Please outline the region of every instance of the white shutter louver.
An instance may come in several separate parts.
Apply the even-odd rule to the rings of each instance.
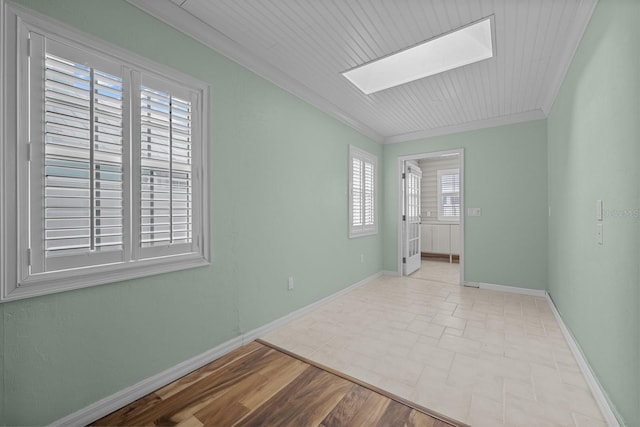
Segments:
[[[140,242],[142,248],[192,242],[193,217],[192,212],[192,107],[189,101],[182,100],[168,93],[142,86],[140,90],[141,126],[141,186],[140,190],[141,218]]]
[[[121,79],[100,71],[47,53],[45,58],[44,135],[44,247],[45,257],[86,254],[111,250],[122,250],[123,228],[122,127],[123,111]]]

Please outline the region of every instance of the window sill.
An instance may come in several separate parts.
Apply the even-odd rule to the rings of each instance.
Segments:
[[[349,236],[350,239],[356,238],[370,236],[379,234],[377,230],[374,231],[364,232],[354,233],[350,233]]]
[[[77,269],[71,272],[67,271],[34,275],[25,280],[13,289],[8,290],[6,294],[0,298],[0,302],[5,302],[46,295],[105,284],[140,278],[155,275],[211,265],[210,261],[205,258],[200,254],[195,253],[173,257],[160,258],[138,261],[134,261],[127,263]]]

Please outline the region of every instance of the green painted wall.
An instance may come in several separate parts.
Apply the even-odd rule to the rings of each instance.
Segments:
[[[25,0],[20,3],[115,44],[209,82],[212,89],[211,193],[213,265],[203,268],[25,300],[0,305],[0,358],[2,395],[0,425],[39,425],[51,422],[241,334],[324,297],[381,270],[382,235],[348,240],[348,144],[355,144],[382,157],[381,146],[261,78],[122,1],[84,0],[45,1]],[[294,276],[296,289],[287,292],[287,276]],[[360,264],[360,254],[364,254],[365,262]]]
[[[542,120],[444,136],[384,146],[383,220],[384,224],[384,270],[397,271],[397,223],[398,171],[397,160],[399,156],[431,152],[464,147],[465,199],[466,207],[482,207],[482,217],[465,217],[465,280],[470,281],[546,290],[547,276],[547,217],[546,122]]]
[[[576,337],[595,373],[618,412],[629,426],[640,426],[640,343],[639,339],[640,301],[640,276],[638,268],[640,257],[640,175],[638,165],[640,157],[640,54],[640,3],[636,0],[600,0],[552,109],[548,122],[549,203],[553,212],[549,222],[549,290],[566,323]],[[604,201],[604,245],[597,245],[595,208],[598,198]]]

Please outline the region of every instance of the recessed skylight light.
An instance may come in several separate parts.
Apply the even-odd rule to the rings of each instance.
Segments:
[[[493,49],[491,23],[491,17],[446,34],[442,35],[418,45],[354,68],[342,74],[363,92],[368,95],[372,93],[403,84],[493,57]]]

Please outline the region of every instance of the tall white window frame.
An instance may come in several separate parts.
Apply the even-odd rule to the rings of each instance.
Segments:
[[[0,224],[3,238],[0,244],[0,301],[14,300],[200,266],[210,264],[208,167],[209,121],[209,88],[206,83],[85,34],[24,8],[2,2],[3,38],[0,55],[4,78],[0,89],[2,97],[0,153],[3,171],[0,175]],[[163,182],[149,182],[141,172],[145,169],[164,172]],[[164,96],[165,102],[159,98],[144,97],[144,89]],[[161,159],[167,165],[164,169],[156,166]]]
[[[378,234],[378,169],[376,156],[357,147],[350,145],[349,149],[349,238]]]
[[[461,207],[460,200],[460,170],[456,168],[454,169],[442,169],[437,171],[437,184],[438,220],[456,222],[460,220],[460,212]]]

